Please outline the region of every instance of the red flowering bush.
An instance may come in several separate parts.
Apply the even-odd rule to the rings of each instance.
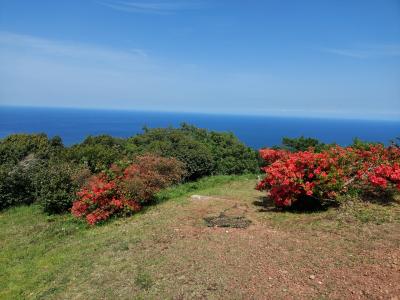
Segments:
[[[155,193],[159,192],[162,189],[181,181],[185,174],[184,164],[174,158],[167,158],[150,155],[144,155],[146,156],[141,156],[136,159],[136,163],[129,166],[123,172],[123,179],[121,183],[121,188],[125,197],[136,199],[143,204],[151,201]]]
[[[345,193],[351,185],[364,186],[368,185],[384,189],[396,186],[400,190],[400,149],[396,147],[385,147],[381,145],[372,145],[365,149],[360,149],[352,147],[345,147],[335,146],[318,153],[311,148],[307,151],[291,152],[285,150],[261,149],[259,154],[268,164],[262,168],[266,175],[264,179],[258,183],[256,188],[260,190],[268,190],[276,205],[281,207],[290,206],[297,200],[301,198],[322,200],[327,199],[334,199],[339,195]]]
[[[86,218],[87,222],[92,225],[107,219],[111,216],[117,214],[127,214],[139,211],[141,207],[136,200],[125,198],[119,189],[117,180],[111,180],[104,174],[99,174],[101,175],[94,176],[90,179],[88,184],[77,193],[78,199],[73,204],[71,211],[74,216],[79,217]]]
[[[113,215],[128,215],[140,210],[142,204],[149,202],[158,191],[170,185],[178,182],[184,175],[183,164],[175,159],[152,156],[143,156],[137,158],[136,162],[123,169],[113,165],[107,174],[102,173],[91,178],[86,186],[77,193],[78,198],[73,204],[71,211],[74,216],[81,218],[85,218],[88,223],[92,225],[108,219]]]

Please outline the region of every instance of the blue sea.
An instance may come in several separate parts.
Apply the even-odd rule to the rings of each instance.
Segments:
[[[0,107],[0,138],[15,133],[38,133],[43,132],[51,137],[57,135],[61,136],[65,145],[70,145],[81,142],[86,136],[93,135],[107,134],[117,137],[129,137],[141,132],[144,125],[151,128],[156,127],[179,126],[180,123],[184,122],[212,130],[233,132],[242,141],[249,146],[255,148],[280,144],[282,137],[296,137],[303,136],[316,138],[327,143],[335,142],[341,145],[349,145],[355,137],[368,141],[381,142],[388,144],[390,140],[400,136],[400,121],[375,121],[361,120],[304,118],[261,116],[243,116],[185,113],[150,112],[114,110],[79,109],[53,108]]]

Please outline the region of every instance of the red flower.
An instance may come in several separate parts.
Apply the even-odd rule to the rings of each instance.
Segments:
[[[260,155],[268,165],[262,169],[266,174],[264,179],[257,184],[256,189],[261,190],[269,190],[272,198],[277,206],[289,206],[301,196],[317,195],[321,198],[333,199],[348,189],[347,185],[357,180],[382,188],[386,188],[390,185],[400,189],[400,149],[395,147],[386,148],[381,145],[372,145],[368,150],[336,146],[317,154],[311,150],[292,153],[287,151],[271,149],[260,149]]]

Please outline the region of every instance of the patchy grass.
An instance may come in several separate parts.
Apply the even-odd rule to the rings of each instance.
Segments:
[[[164,190],[157,194],[156,198],[156,202],[160,202],[171,199],[178,201],[187,200],[186,196],[196,191],[200,191],[203,193],[211,193],[215,191],[218,187],[222,188],[228,183],[236,181],[249,181],[253,182],[255,178],[255,175],[250,174],[248,175],[243,175],[239,176],[231,175],[223,175],[206,177],[194,182],[190,182],[169,188]]]
[[[274,298],[389,298],[399,294],[400,268],[400,205],[396,201],[387,205],[355,201],[341,207],[313,213],[277,212],[261,192],[254,190],[255,176],[216,176],[168,189],[158,194],[158,203],[129,218],[112,220],[101,226],[90,227],[68,215],[45,216],[36,205],[10,209],[0,213],[0,299],[106,299],[211,298],[215,299]],[[248,229],[207,227],[203,219],[222,213],[232,217],[245,217],[253,221]],[[190,200],[192,194],[211,196],[208,200]]]
[[[150,275],[145,271],[140,268],[139,269],[136,275],[135,282],[140,288],[146,290],[150,288],[153,284],[153,281]]]

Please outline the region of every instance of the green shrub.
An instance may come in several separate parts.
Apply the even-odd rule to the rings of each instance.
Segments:
[[[80,144],[75,145],[67,149],[65,156],[66,159],[79,164],[83,164],[87,165],[91,172],[99,172],[108,169],[111,165],[124,157],[124,143],[122,139],[118,139],[107,135],[103,135],[99,136],[90,136],[87,138]]]
[[[128,142],[134,145],[138,154],[153,153],[153,154],[165,157],[173,157],[184,163],[186,168],[187,174],[186,179],[193,180],[200,177],[211,174],[214,168],[214,163],[211,151],[206,145],[196,140],[191,136],[186,134],[181,130],[170,128],[158,128],[156,129],[146,129],[144,133],[133,137]]]
[[[356,148],[354,149],[364,150],[368,150],[373,146],[380,144],[382,143],[368,142],[364,141],[358,138],[354,138],[351,147]]]
[[[211,151],[214,163],[214,168],[211,174],[216,175],[227,175],[253,173],[258,172],[259,168],[258,161],[258,153],[241,142],[233,133],[227,132],[220,132],[210,131],[187,124],[183,123],[179,129],[189,135],[194,137],[198,141],[208,147]]]
[[[29,155],[34,154],[36,158],[41,159],[48,159],[53,156],[58,155],[63,148],[63,145],[60,137],[57,136],[49,140],[46,134],[14,134],[0,140],[0,164],[16,164],[23,159]]]
[[[12,206],[24,204],[30,204],[34,202],[35,198],[35,186],[34,182],[36,174],[43,164],[42,160],[37,159],[32,155],[30,155],[16,165],[10,164],[4,164],[0,165],[0,209],[3,209]]]
[[[51,214],[58,213],[62,213],[68,211],[72,206],[73,201],[76,199],[76,191],[84,184],[91,174],[88,169],[66,162],[51,162],[47,167],[41,168],[36,177],[37,179],[35,183],[36,191],[36,200],[41,206],[44,211]]]
[[[192,180],[205,176],[212,174],[214,167],[214,161],[211,153],[209,149],[204,145],[199,142],[193,140],[187,139],[183,139],[175,145],[176,148],[172,147],[170,151],[158,154],[174,157],[184,163],[187,171],[187,179]]]
[[[298,138],[292,138],[284,137],[282,140],[282,144],[283,146],[281,148],[291,151],[291,152],[304,151],[308,150],[310,147],[314,148],[316,152],[320,152],[322,150],[326,147],[326,145],[318,140],[319,139],[310,138],[306,138],[302,136]]]
[[[182,124],[180,128],[163,128],[149,129],[145,128],[144,133],[130,138],[127,145],[134,145],[130,148],[140,153],[150,152],[159,155],[171,157],[175,157],[185,163],[187,171],[187,179],[192,180],[205,176],[215,174],[234,174],[253,173],[258,171],[258,164],[257,153],[242,143],[231,133],[221,133],[198,128],[187,124]]]

